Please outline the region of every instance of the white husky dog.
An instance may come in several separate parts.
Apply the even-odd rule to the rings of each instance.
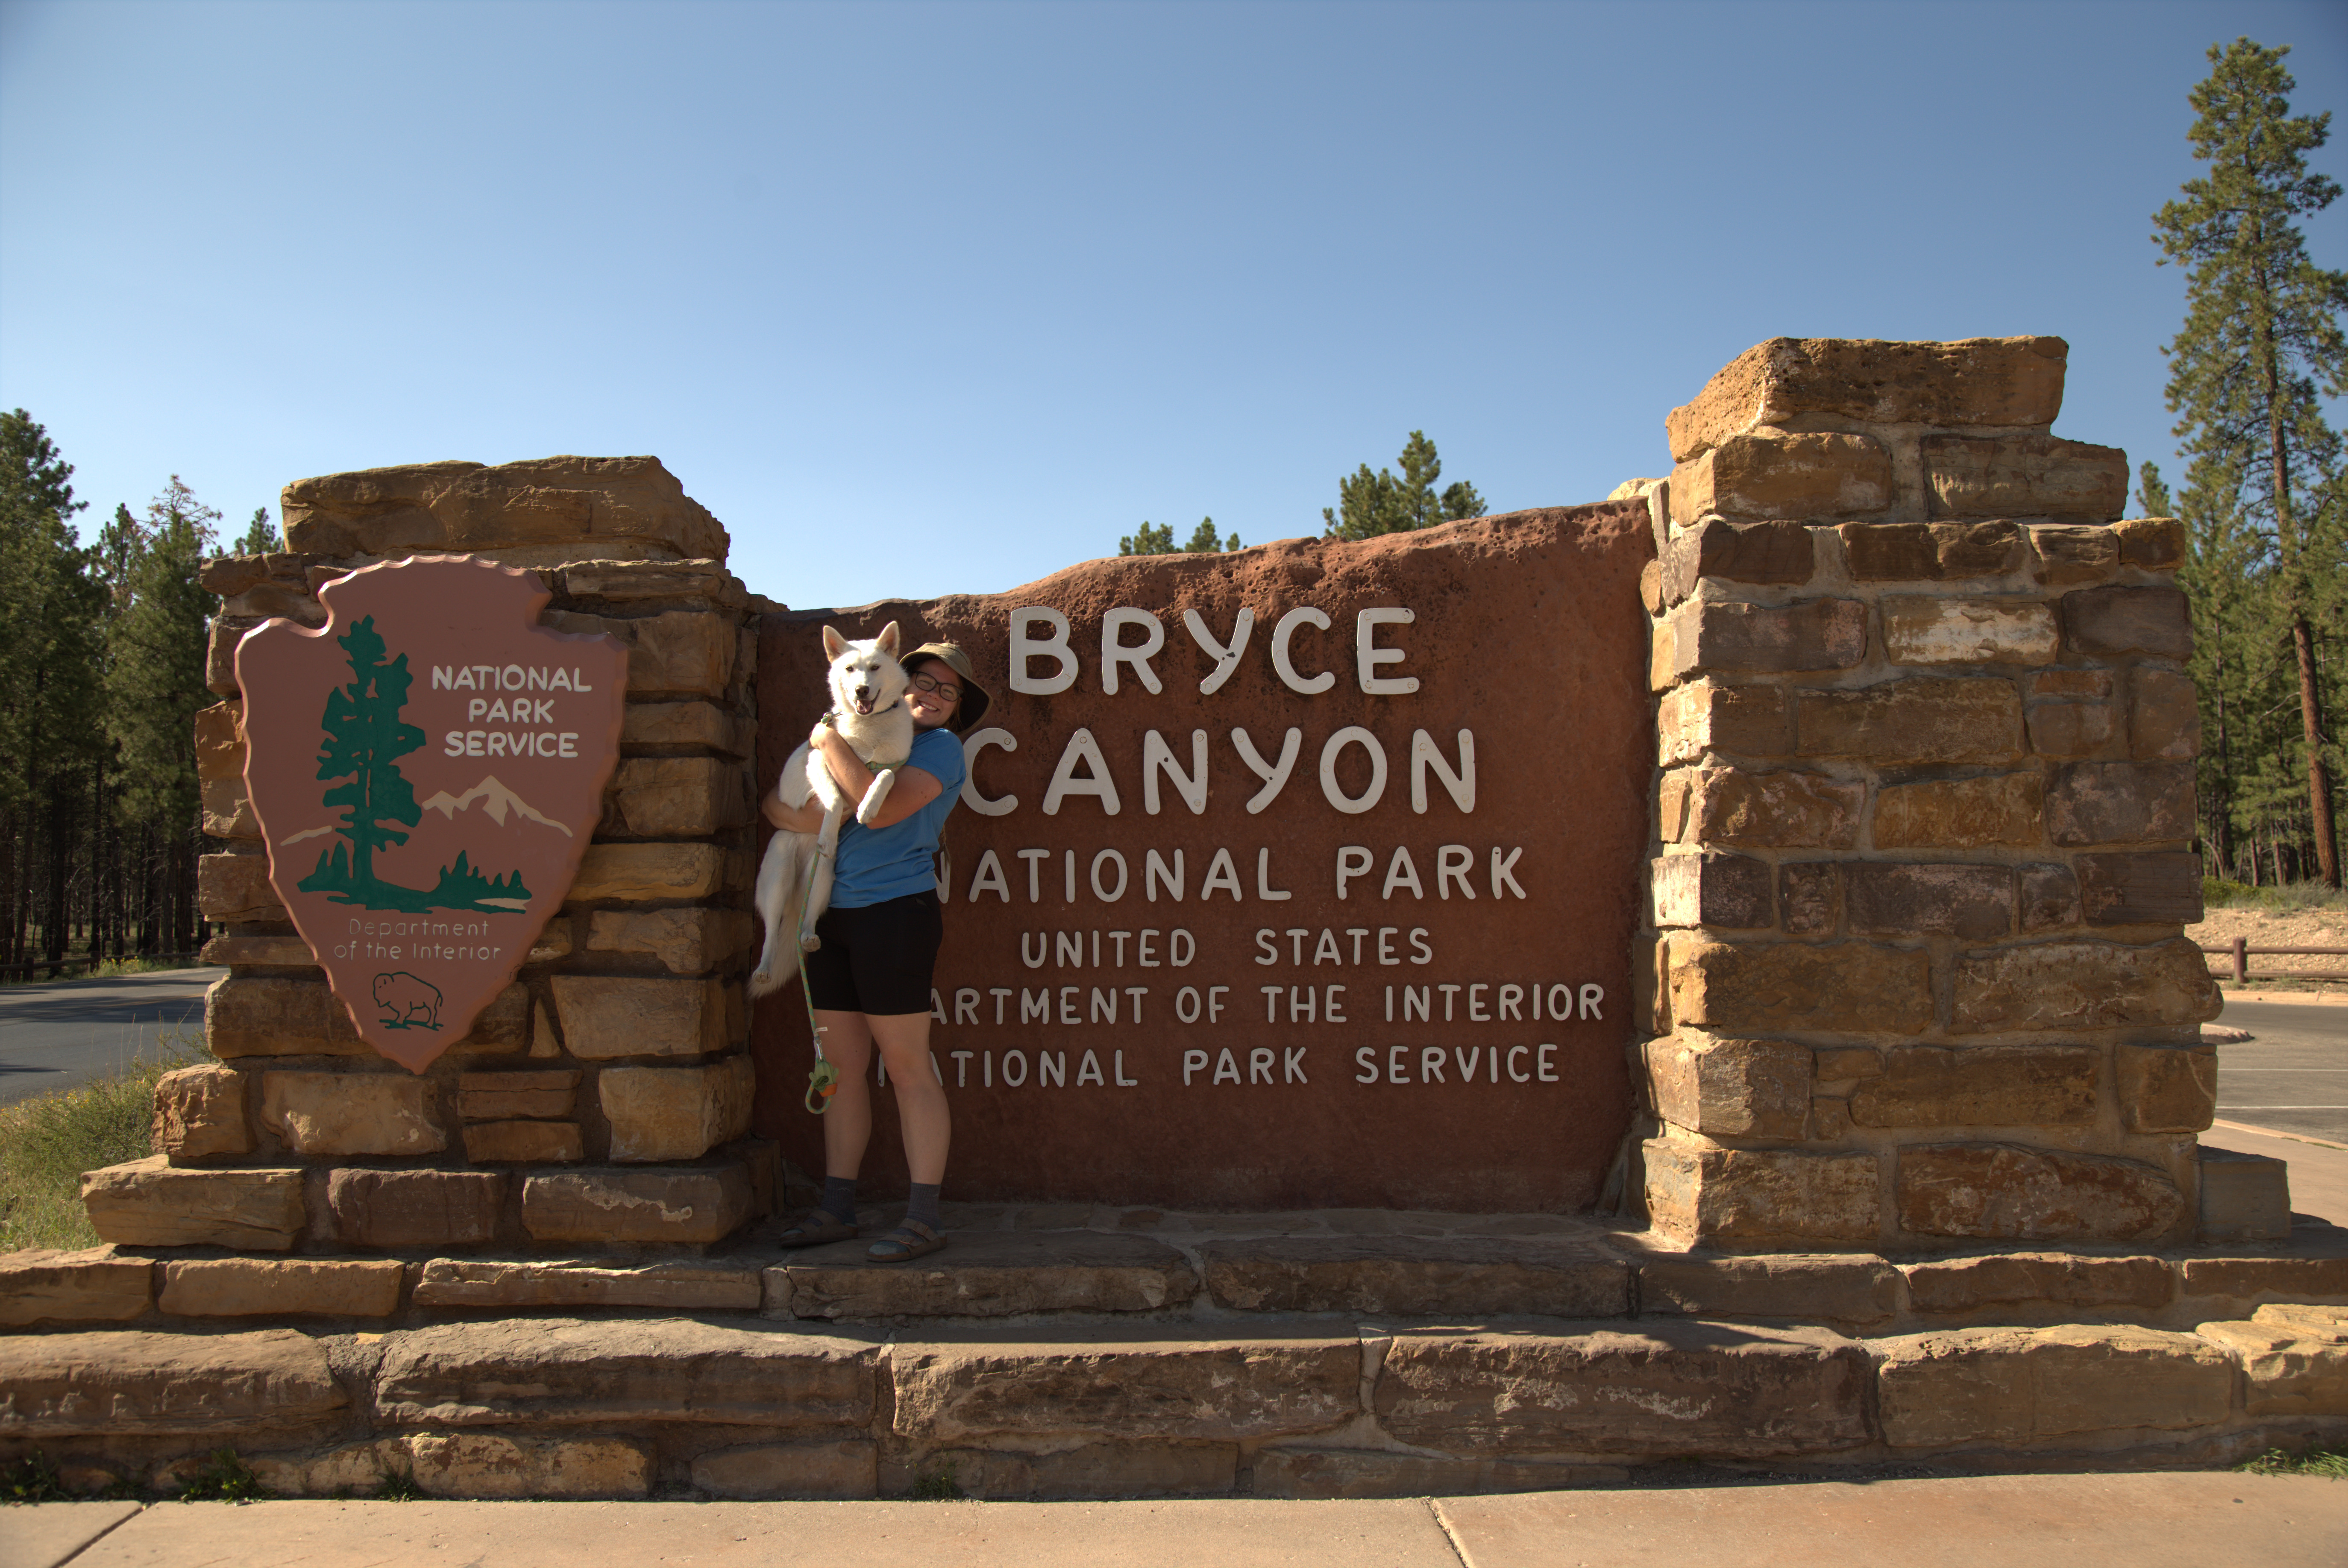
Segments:
[[[877,777],[854,810],[858,822],[869,826],[882,809],[902,764],[909,758],[915,731],[911,708],[903,698],[911,678],[897,658],[901,632],[893,620],[873,639],[850,642],[827,624],[822,631],[832,707],[788,761],[775,788],[784,804],[804,805],[811,792],[826,808],[820,829],[811,835],[778,830],[771,837],[757,879],[754,901],[766,929],[762,954],[748,984],[753,997],[778,990],[789,972],[782,967],[785,934],[789,931],[805,951],[820,946],[813,928],[828,904],[834,881],[836,848],[841,822],[851,802],[827,768],[818,745],[826,727],[836,729]]]

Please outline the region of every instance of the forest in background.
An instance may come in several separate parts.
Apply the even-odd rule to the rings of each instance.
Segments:
[[[120,504],[86,545],[73,521],[88,505],[73,495],[72,470],[41,425],[19,408],[0,416],[0,975],[17,979],[76,958],[108,962],[193,954],[208,934],[196,903],[196,863],[210,843],[202,831],[193,734],[194,713],[216,699],[205,686],[206,629],[219,602],[199,583],[201,560],[222,550],[219,515],[174,478],[139,515]],[[264,509],[228,547],[240,552],[281,548]]]
[[[2307,168],[2307,156],[2326,145],[2330,115],[2291,116],[2288,51],[2241,38],[2209,48],[2210,72],[2190,93],[2189,147],[2205,170],[2153,216],[2160,265],[2178,265],[2188,284],[2185,321],[2163,349],[2171,368],[2167,395],[2186,469],[2174,495],[2155,463],[2140,466],[2137,500],[2145,515],[2179,517],[2189,531],[2189,562],[2179,576],[2192,608],[2203,739],[2196,782],[2205,871],[2225,880],[2265,886],[2306,881],[2341,887],[2333,792],[2343,758],[2335,721],[2343,701],[2342,635],[2348,623],[2348,480],[2327,407],[2348,391],[2347,272],[2319,268],[2307,253],[2299,221],[2333,204],[2341,184]]]

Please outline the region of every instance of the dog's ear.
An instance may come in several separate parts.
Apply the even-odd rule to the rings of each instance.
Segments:
[[[900,641],[900,634],[898,623],[892,620],[882,630],[874,642],[879,651],[893,658],[897,655]]]
[[[847,645],[846,640],[831,626],[828,624],[822,628],[822,643],[828,660],[836,660]]]

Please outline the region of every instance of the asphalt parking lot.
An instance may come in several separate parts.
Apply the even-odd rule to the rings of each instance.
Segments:
[[[2348,1006],[2230,1000],[2219,1022],[2221,1026],[2249,1030],[2252,1040],[2219,1046],[2218,1117],[2226,1120],[2348,1144]]]
[[[203,1027],[204,991],[227,970],[205,967],[112,978],[61,980],[0,987],[0,1105],[70,1088],[127,1068],[135,1057],[170,1048],[174,1037],[185,1037],[200,1047]]]

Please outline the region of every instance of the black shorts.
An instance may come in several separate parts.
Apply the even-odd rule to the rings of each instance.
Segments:
[[[827,910],[815,925],[822,945],[806,956],[810,999],[814,1008],[887,1016],[928,1012],[932,1009],[932,973],[942,934],[942,911],[935,891],[903,896],[864,907]]]

